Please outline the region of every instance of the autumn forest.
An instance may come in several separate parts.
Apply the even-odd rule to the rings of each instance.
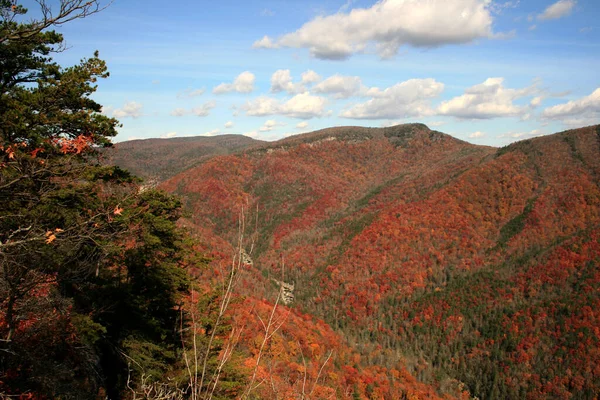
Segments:
[[[64,39],[52,26],[99,12],[96,2],[66,1],[61,13],[21,23],[27,9],[9,0],[0,0],[0,375],[0,398],[30,399],[597,399],[600,392],[600,124],[521,141],[499,148],[471,144],[418,123],[379,128],[335,127],[265,143],[242,135],[138,140],[112,144],[120,122],[102,113],[102,106],[91,98],[98,81],[110,75],[98,53],[68,68],[54,62],[53,53],[64,50]]]

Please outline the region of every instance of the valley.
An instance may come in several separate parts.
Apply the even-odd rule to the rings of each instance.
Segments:
[[[282,322],[279,330],[267,341],[260,372],[274,385],[259,388],[262,398],[279,398],[299,390],[298,368],[315,381],[313,397],[397,398],[476,397],[483,399],[520,398],[593,398],[600,388],[600,319],[597,313],[600,305],[600,127],[594,126],[518,142],[500,149],[469,144],[417,123],[386,128],[338,127],[266,143],[259,143],[224,155],[200,156],[196,165],[171,176],[163,175],[160,165],[169,165],[172,151],[160,151],[166,139],[155,145],[158,152],[139,174],[159,177],[161,189],[181,197],[186,212],[180,223],[192,231],[215,271],[226,269],[240,237],[240,217],[246,222],[241,246],[252,261],[241,270],[236,292],[240,300],[229,309],[235,324],[256,325],[240,337],[239,348],[250,365],[257,355],[255,333],[273,305]],[[281,281],[293,286],[293,300],[287,306],[277,302]],[[205,283],[216,279],[212,272],[199,272]],[[138,151],[134,142],[116,146],[127,146],[130,153]]]

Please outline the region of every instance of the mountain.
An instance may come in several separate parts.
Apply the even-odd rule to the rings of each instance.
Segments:
[[[161,181],[177,174],[215,155],[223,155],[265,143],[242,135],[218,135],[220,136],[207,137],[203,136],[163,139],[155,139],[133,140],[119,143],[107,152],[107,163],[117,165],[145,179]]]
[[[236,243],[241,215],[247,223],[245,250],[252,259],[239,290],[250,299],[274,299],[278,280],[293,284],[293,301],[289,306],[294,315],[308,315],[331,327],[359,356],[351,367],[358,372],[379,366],[381,374],[391,378],[397,365],[441,395],[453,397],[469,394],[483,399],[528,398],[593,398],[600,390],[600,202],[600,126],[593,126],[515,143],[501,149],[472,145],[417,123],[386,128],[341,127],[322,130],[211,158],[168,179],[160,187],[182,196],[190,215],[185,223],[194,228],[205,243]],[[360,396],[369,397],[367,389],[386,398],[396,398],[376,381],[366,379],[349,386]],[[291,343],[306,333],[300,328],[283,333],[278,340]],[[350,379],[354,371],[342,368],[339,359],[332,374]]]

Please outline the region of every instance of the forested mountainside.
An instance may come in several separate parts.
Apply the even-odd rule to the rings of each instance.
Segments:
[[[68,48],[61,33],[51,29],[101,12],[106,6],[94,0],[60,0],[53,11],[50,2],[39,0],[33,15],[17,1],[0,0],[0,367],[0,399],[177,399],[596,399],[600,389],[600,127],[594,126],[521,142],[499,149],[471,145],[417,123],[378,129],[354,127],[331,128],[267,144],[239,136],[142,141],[111,146],[120,124],[114,117],[140,116],[142,104],[132,102],[111,111],[92,99],[99,81],[110,75],[97,51],[72,66],[60,66],[52,57]],[[110,160],[149,179],[146,184]]]
[[[207,249],[224,249],[213,253],[213,260],[228,252],[227,245],[239,238],[239,217],[244,214],[248,231],[244,250],[253,260],[246,266],[240,290],[249,300],[264,297],[274,302],[279,280],[293,285],[292,314],[321,319],[360,355],[353,365],[331,366],[358,397],[395,398],[382,382],[373,378],[351,381],[355,375],[376,367],[391,382],[398,365],[443,396],[471,395],[483,399],[528,398],[594,398],[600,390],[600,193],[600,129],[597,125],[515,143],[500,149],[471,145],[417,123],[386,128],[333,128],[289,138],[235,154],[214,157],[165,181],[160,187],[181,196],[189,215],[183,223],[195,230]],[[286,352],[298,355],[292,348],[297,337],[307,334],[297,326],[268,344],[270,363],[291,368]],[[325,353],[334,347],[315,338],[308,341]],[[262,387],[264,397],[269,397],[269,387]]]
[[[116,144],[113,150],[106,152],[106,163],[117,165],[146,180],[153,180],[162,181],[190,168],[215,155],[223,155],[242,150],[251,146],[260,145],[264,142],[241,135],[220,135],[211,137],[200,136],[165,139],[154,139],[132,140]]]

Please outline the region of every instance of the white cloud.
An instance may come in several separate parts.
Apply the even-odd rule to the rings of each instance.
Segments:
[[[292,81],[291,74],[289,69],[283,70],[281,69],[276,71],[272,74],[271,81],[271,92],[277,93],[283,91],[293,90],[293,86]]]
[[[296,126],[296,129],[306,129],[309,125],[310,124],[306,121],[301,121],[303,122],[299,122]]]
[[[542,136],[546,134],[542,131],[537,129],[527,132],[510,132],[499,136],[499,138],[519,139],[535,137]]]
[[[143,115],[142,108],[143,110],[143,105],[135,101],[131,101],[124,104],[123,107],[115,109],[111,109],[111,107],[106,108],[106,112],[112,114],[112,117],[119,118],[127,118],[129,117],[134,118],[138,118]]]
[[[305,84],[312,84],[317,82],[321,80],[321,78],[319,74],[312,70],[308,70],[301,74],[301,82]]]
[[[224,126],[227,129],[232,128],[234,125],[235,124],[231,121],[229,121],[225,123]]]
[[[259,132],[255,130],[253,131],[246,132],[242,135],[252,138],[257,138],[259,136]]]
[[[434,121],[432,122],[427,122],[427,125],[430,127],[438,127],[443,125],[447,123],[444,121]]]
[[[276,40],[266,36],[254,43],[254,48],[271,48],[284,47],[309,49],[311,55],[318,58],[339,60],[347,58],[353,54],[363,52],[370,46],[374,45],[377,52],[384,59],[396,54],[401,46],[407,44],[416,47],[435,47],[450,44],[469,43],[481,38],[490,38],[494,36],[492,28],[491,0],[381,0],[369,8],[355,8],[348,12],[341,12],[327,16],[319,16],[306,23],[299,30],[284,35]]]
[[[531,25],[528,29],[529,31],[533,31],[537,29],[537,25],[533,24],[535,25]]]
[[[259,40],[255,41],[253,45],[253,48],[264,48],[269,49],[278,48],[279,46],[274,42],[273,42],[271,38],[265,35],[264,37]],[[248,136],[250,135],[245,135]]]
[[[560,0],[546,8],[545,11],[536,17],[540,20],[548,20],[557,19],[569,15],[572,11],[576,4],[576,0]]]
[[[382,91],[378,88],[372,88],[368,90],[367,94],[373,98],[364,103],[356,105],[341,114],[342,117],[356,119],[390,119],[427,116],[433,114],[430,104],[430,100],[440,95],[444,88],[444,84],[439,82],[434,79],[413,79],[397,84]]]
[[[524,97],[536,94],[538,90],[535,84],[522,89],[512,89],[503,87],[504,78],[489,78],[484,82],[467,89],[464,94],[442,103],[438,109],[439,114],[444,115],[452,116],[465,119],[489,119],[499,117],[507,117],[520,116],[526,113],[529,109],[525,106],[519,106],[514,104],[514,100]]]
[[[259,131],[262,132],[266,132],[271,131],[276,128],[281,126],[285,126],[285,124],[283,123],[278,122],[274,120],[267,120],[263,125],[263,126],[259,128]]]
[[[276,93],[284,91],[290,94],[294,94],[304,92],[306,89],[302,83],[293,83],[291,75],[289,68],[285,70],[281,69],[276,71],[272,74],[271,81],[271,92]]]
[[[204,133],[203,136],[214,136],[220,133],[220,131],[219,129],[215,129]]]
[[[216,105],[215,101],[209,101],[197,107],[191,109],[191,113],[196,116],[203,117],[207,116],[210,114],[210,110],[214,108]]]
[[[536,108],[539,107],[544,99],[544,97],[542,96],[536,96],[530,101],[530,105],[532,108]]]
[[[312,95],[307,92],[296,95],[287,101],[283,103],[276,99],[262,96],[246,103],[243,108],[248,116],[258,116],[281,115],[302,119],[307,119],[324,116],[326,113],[324,109],[327,101],[321,97]]]
[[[580,31],[578,32],[583,33],[587,33],[592,31],[593,29],[593,27],[584,27],[578,30]]]
[[[336,74],[324,80],[314,87],[313,91],[317,93],[322,93],[333,94],[335,98],[346,98],[357,95],[367,93],[368,88],[362,84],[360,77],[356,76],[342,76]]]
[[[311,118],[325,115],[325,110],[326,100],[322,97],[311,95],[307,92],[296,95],[282,105],[282,114],[291,117],[303,119],[309,119]]]
[[[565,103],[546,108],[542,114],[542,118],[553,120],[560,120],[563,124],[571,126],[582,126],[596,124],[600,122],[600,88],[597,88],[594,92],[589,95],[582,98]]]
[[[177,94],[177,98],[192,98],[200,96],[205,93],[205,89],[204,88],[198,89],[187,88]]]
[[[512,1],[507,1],[503,3],[497,2],[489,2],[489,7],[492,12],[498,14],[502,14],[502,12],[506,9],[512,9],[517,8],[520,4],[520,0],[514,0]]]
[[[210,112],[216,105],[215,101],[208,101],[201,105],[193,108],[189,110],[182,108],[177,108],[172,111],[169,115],[179,117],[189,115],[193,115],[201,117],[209,116]]]
[[[289,94],[296,94],[306,92],[306,86],[314,83],[320,80],[320,76],[315,72],[310,69],[301,74],[301,81],[294,83],[289,69],[281,69],[273,72],[271,79],[271,92],[275,93],[282,92],[286,92]]]
[[[172,111],[171,111],[170,115],[178,117],[187,115],[188,113],[188,111],[186,109],[182,108],[177,108]]]
[[[177,136],[177,132],[169,132],[165,134],[160,136],[160,138],[165,139],[169,138],[173,138]]]
[[[222,94],[232,92],[245,93],[249,93],[254,90],[255,76],[254,74],[248,71],[245,71],[240,74],[234,79],[233,83],[222,83],[215,87],[212,92],[215,94]]]
[[[476,132],[470,134],[468,137],[472,139],[476,139],[481,138],[487,135],[485,133],[480,131],[476,131]]]
[[[269,9],[266,8],[261,11],[261,16],[270,17],[274,16],[275,14],[275,12]]]
[[[278,114],[280,107],[280,102],[276,99],[262,96],[247,102],[242,108],[246,111],[246,115],[253,116],[266,116],[271,115]]]

